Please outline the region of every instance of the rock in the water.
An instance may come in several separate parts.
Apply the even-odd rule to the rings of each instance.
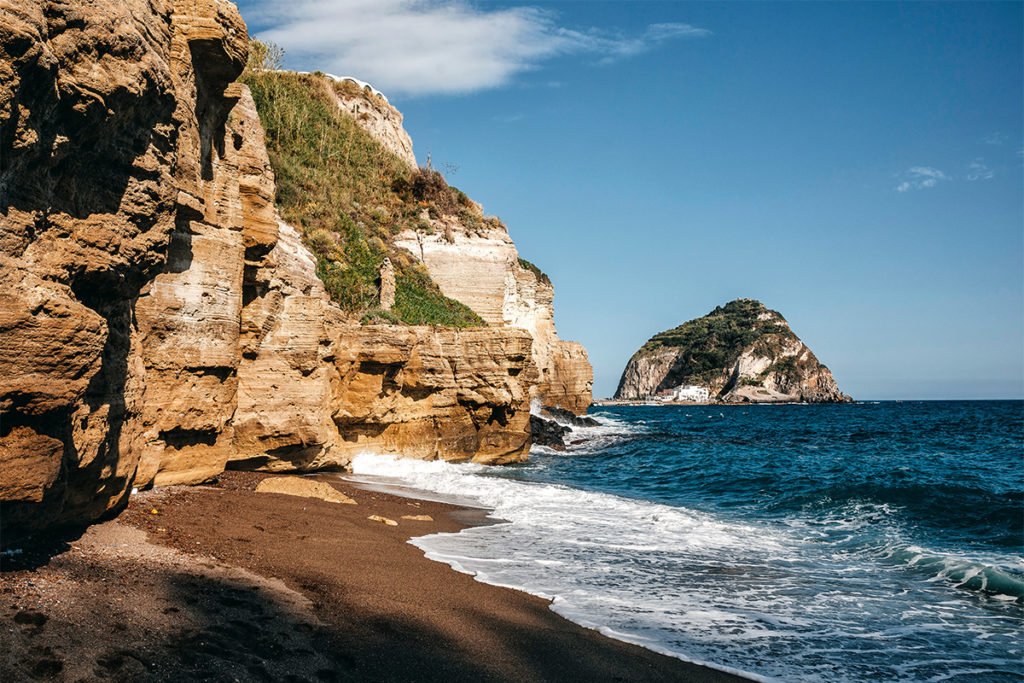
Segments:
[[[543,416],[549,417],[561,423],[567,423],[576,427],[591,427],[598,426],[599,422],[593,418],[584,415],[579,416],[568,410],[558,407],[548,406],[544,406],[541,411]]]
[[[533,443],[560,451],[565,450],[566,446],[565,440],[565,436],[572,432],[571,428],[548,419],[535,415],[530,414],[530,427]]]
[[[316,481],[306,478],[294,476],[287,476],[283,477],[273,477],[261,480],[255,489],[257,493],[272,493],[303,497],[316,498],[329,502],[356,505],[356,501],[324,482]]]
[[[654,336],[631,358],[621,377],[615,399],[644,399],[667,394],[680,387],[690,386],[707,389],[712,400],[727,402],[847,402],[853,400],[840,391],[830,371],[792,331],[782,315],[751,299],[739,299],[717,308],[709,314]]]

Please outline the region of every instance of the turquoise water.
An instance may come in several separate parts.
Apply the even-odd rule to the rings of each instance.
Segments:
[[[553,608],[570,619],[665,653],[766,679],[795,680],[1021,681],[1024,671],[1024,402],[886,402],[828,406],[624,407],[593,409],[602,426],[584,431],[592,440],[565,455],[535,448],[528,465],[506,468],[411,462],[373,456],[357,458],[356,472],[488,506],[504,524],[415,539],[428,555],[490,583],[515,587],[554,599]]]

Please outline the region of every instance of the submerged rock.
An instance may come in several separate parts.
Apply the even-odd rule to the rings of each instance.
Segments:
[[[564,424],[567,423],[573,426],[580,427],[593,427],[599,425],[598,421],[593,418],[584,415],[580,416],[568,410],[558,407],[544,406],[541,411],[542,415]]]

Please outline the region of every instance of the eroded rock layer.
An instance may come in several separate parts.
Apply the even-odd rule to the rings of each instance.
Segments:
[[[493,219],[471,226],[455,216],[424,217],[425,230],[407,230],[397,236],[396,245],[403,247],[424,263],[444,294],[465,304],[492,325],[509,326],[527,330],[532,338],[532,353],[537,370],[532,383],[532,396],[542,404],[565,408],[579,414],[585,413],[592,400],[593,371],[584,347],[577,343],[560,340],[556,331],[553,314],[554,289],[547,276],[522,261],[504,225]]]
[[[4,377],[0,386],[0,442],[7,456],[0,460],[0,480],[17,483],[15,495],[4,495],[5,543],[17,529],[89,520],[120,504],[133,480],[144,441],[142,414],[147,401],[146,360],[135,302],[166,264],[170,245],[196,221],[221,221],[230,207],[207,205],[227,116],[240,93],[230,85],[243,67],[248,49],[245,27],[233,5],[212,0],[174,3],[150,0],[98,3],[8,0],[0,5],[0,274],[5,294],[0,305],[0,345]],[[19,454],[45,466],[20,467],[10,454]]]
[[[127,0],[115,3],[0,0],[0,287],[0,500],[5,545],[43,528],[87,523],[122,504],[132,486],[203,482],[231,466],[283,471],[342,467],[363,448],[429,458],[505,462],[523,459],[527,453],[530,386],[539,372],[531,360],[531,334],[513,327],[458,330],[425,327],[361,326],[349,322],[326,296],[312,257],[293,228],[278,221],[273,205],[274,183],[258,118],[247,89],[235,82],[244,65],[248,47],[246,28],[233,4],[220,0]]]

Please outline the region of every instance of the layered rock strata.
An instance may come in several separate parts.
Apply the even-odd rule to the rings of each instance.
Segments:
[[[403,247],[424,263],[444,294],[469,306],[489,324],[527,329],[532,338],[532,354],[537,368],[532,391],[533,397],[543,404],[566,408],[578,414],[584,414],[592,401],[593,372],[585,349],[579,343],[560,340],[556,331],[553,315],[554,288],[547,276],[522,264],[517,250],[504,225],[492,218],[471,226],[456,216],[431,217],[425,214],[422,218],[425,230],[407,230],[397,236],[395,244]]]
[[[621,377],[615,399],[671,398],[673,391],[685,385],[706,388],[713,400],[725,402],[846,402],[852,400],[840,390],[831,372],[793,332],[782,315],[753,300],[741,299],[717,308],[707,315],[656,335],[631,357]]]
[[[115,3],[0,1],[0,307],[0,500],[5,545],[37,530],[87,522],[121,506],[132,486],[201,482],[229,466],[298,471],[344,466],[361,449],[480,462],[509,462],[524,458],[529,446],[529,386],[535,374],[529,332],[511,327],[458,330],[420,327],[360,326],[350,323],[324,294],[313,260],[294,229],[278,221],[273,206],[274,184],[257,115],[247,90],[235,82],[248,54],[246,29],[233,4],[219,0],[131,0]]]
[[[524,266],[506,227],[498,220],[484,217],[482,207],[471,202],[472,221],[453,215],[432,216],[426,211],[421,216],[421,229],[403,231],[394,240],[395,245],[405,249],[424,264],[444,295],[468,306],[490,325],[518,327],[529,331],[533,339],[532,350],[537,372],[532,378],[532,396],[543,404],[562,407],[579,414],[585,413],[592,400],[593,371],[584,347],[578,343],[560,340],[555,327],[553,308],[554,290],[549,278],[534,268]],[[329,76],[333,93],[340,107],[385,147],[412,167],[416,166],[411,139],[403,127],[401,113],[369,85],[344,77]]]
[[[371,86],[351,77],[342,77],[325,74],[333,83],[333,91],[341,108],[356,119],[362,128],[366,130],[384,146],[412,168],[417,167],[411,138],[403,126],[403,114],[390,103],[385,96],[375,90]]]
[[[4,294],[0,310],[0,364],[4,373],[0,391],[0,442],[7,456],[0,460],[0,480],[17,484],[14,495],[4,495],[5,543],[20,529],[90,520],[121,504],[133,479],[145,441],[142,415],[147,404],[146,363],[142,342],[147,326],[139,320],[135,303],[164,267],[187,269],[190,242],[200,242],[205,226],[194,235],[191,226],[230,221],[231,202],[208,203],[218,179],[215,167],[224,148],[226,119],[241,93],[232,82],[244,65],[248,48],[245,27],[233,5],[212,0],[174,3],[145,0],[99,3],[7,0],[0,7],[0,270]],[[33,460],[37,466],[21,467],[11,453]],[[180,258],[167,259],[175,242],[182,247]]]

